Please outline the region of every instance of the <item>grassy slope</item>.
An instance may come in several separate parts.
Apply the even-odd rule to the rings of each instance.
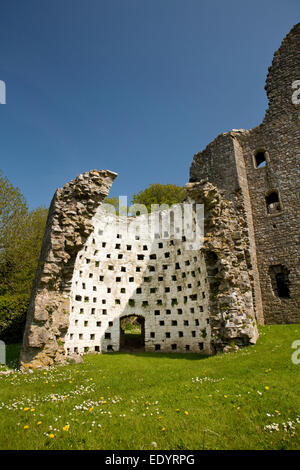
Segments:
[[[263,326],[258,344],[235,353],[224,354],[206,358],[193,354],[158,354],[143,353],[136,355],[121,354],[87,355],[83,364],[57,367],[45,372],[26,374],[17,373],[9,377],[0,377],[0,449],[153,449],[153,442],[157,442],[157,449],[300,449],[300,424],[295,424],[295,428],[284,430],[282,423],[278,431],[269,432],[263,428],[272,423],[300,422],[299,397],[300,365],[294,365],[291,360],[291,343],[300,337],[300,325]],[[205,378],[202,383],[193,381],[196,377]],[[68,432],[62,429],[69,423]]]

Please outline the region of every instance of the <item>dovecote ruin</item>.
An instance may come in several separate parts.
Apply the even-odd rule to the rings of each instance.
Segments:
[[[275,55],[267,77],[266,88],[269,106],[262,124],[251,130],[235,130],[219,136],[202,151],[194,156],[187,185],[187,199],[180,209],[186,204],[192,206],[192,231],[197,227],[196,204],[204,206],[204,236],[201,245],[195,246],[181,232],[179,217],[173,217],[167,231],[162,229],[152,234],[146,228],[153,214],[134,217],[138,230],[128,232],[126,219],[106,212],[103,202],[117,174],[110,171],[91,171],[81,175],[56,192],[50,207],[39,265],[28,311],[21,358],[22,367],[43,367],[89,352],[98,353],[119,351],[122,347],[121,320],[126,317],[136,317],[142,326],[143,348],[147,351],[213,353],[256,343],[258,323],[300,323],[299,223],[300,219],[299,109],[300,69],[300,23],[290,31]],[[163,219],[170,215],[162,210],[158,215]]]

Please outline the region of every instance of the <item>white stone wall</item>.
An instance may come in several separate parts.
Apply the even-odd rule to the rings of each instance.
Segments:
[[[210,330],[208,310],[208,288],[204,259],[199,249],[190,249],[193,245],[188,241],[182,240],[180,223],[176,228],[177,220],[172,229],[167,233],[162,223],[159,238],[156,230],[152,237],[148,229],[149,217],[143,215],[130,220],[135,229],[128,233],[127,219],[109,214],[100,206],[93,220],[94,228],[84,247],[77,255],[72,284],[70,321],[65,343],[66,354],[76,353],[118,351],[120,343],[120,318],[129,315],[142,315],[145,320],[145,351],[180,352],[197,352],[210,353]],[[165,212],[160,212],[163,222]]]

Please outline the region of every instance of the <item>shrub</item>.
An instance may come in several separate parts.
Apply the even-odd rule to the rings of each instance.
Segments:
[[[14,343],[18,342],[22,340],[23,333],[25,325],[26,315],[29,303],[29,295],[6,295],[0,296],[0,339],[8,343]]]

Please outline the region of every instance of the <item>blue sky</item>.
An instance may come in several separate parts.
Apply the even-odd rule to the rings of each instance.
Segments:
[[[220,133],[236,128],[251,128],[259,124],[263,118],[267,104],[264,88],[266,74],[274,52],[293,25],[299,21],[299,4],[297,0],[223,1],[177,0],[0,0],[0,79],[7,83],[7,105],[0,105],[0,126],[1,146],[0,169],[22,192],[31,208],[41,205],[48,206],[55,190],[81,173],[93,169],[109,169],[120,173],[111,190],[111,195],[131,195],[153,183],[184,185],[188,181],[190,165],[194,154],[202,149]]]

